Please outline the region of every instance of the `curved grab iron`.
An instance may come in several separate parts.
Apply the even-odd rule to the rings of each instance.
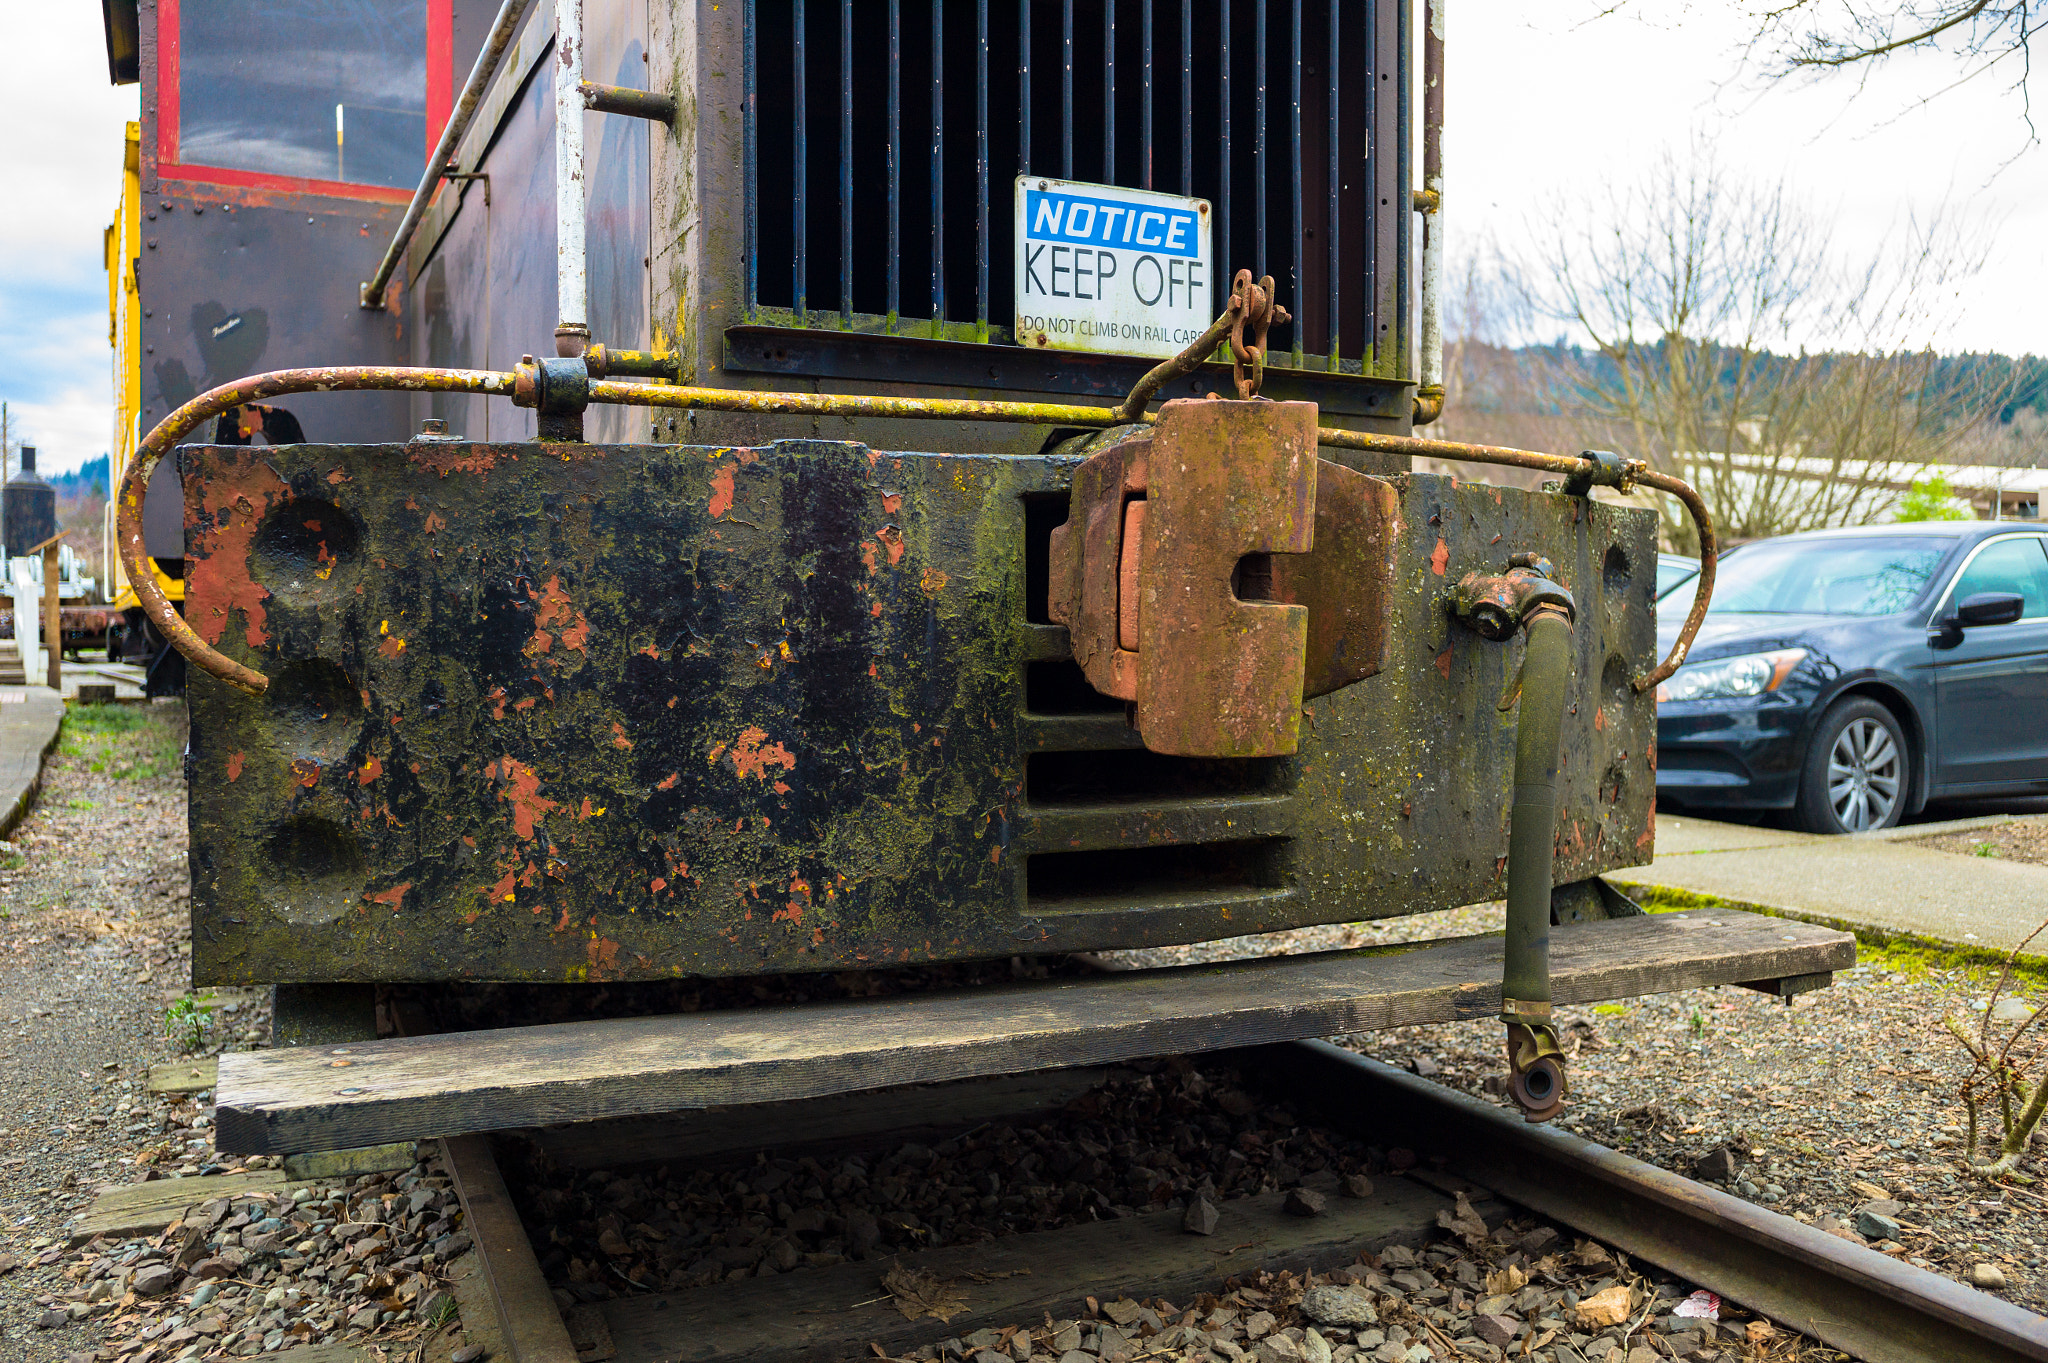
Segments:
[[[195,667],[252,695],[262,695],[269,678],[219,653],[197,635],[158,588],[143,544],[142,516],[149,480],[165,455],[202,422],[249,403],[292,393],[340,391],[414,391],[513,396],[514,373],[428,367],[342,366],[273,371],[214,388],[176,409],[151,431],[128,466],[118,493],[117,539],[122,563],[144,611],[163,636]],[[969,420],[1104,427],[1121,423],[1122,409],[1051,403],[764,392],[591,380],[588,389],[592,403],[735,412]],[[1604,476],[1608,466],[1594,459],[1459,442],[1319,428],[1318,444],[1340,448],[1525,467],[1583,480]],[[1692,516],[1700,536],[1701,570],[1692,609],[1664,661],[1633,682],[1636,692],[1651,690],[1683,664],[1706,611],[1715,579],[1715,541],[1711,516],[1696,490],[1683,481],[1630,459],[1622,478],[1675,496]]]

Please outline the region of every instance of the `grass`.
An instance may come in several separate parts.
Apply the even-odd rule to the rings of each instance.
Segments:
[[[75,705],[67,709],[60,738],[59,753],[82,764],[89,771],[122,779],[153,779],[179,772],[180,742],[174,726],[148,706],[115,704]],[[74,801],[72,807],[91,808]]]

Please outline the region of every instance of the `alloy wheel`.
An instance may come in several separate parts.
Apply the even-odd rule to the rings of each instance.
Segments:
[[[1851,720],[1837,735],[1830,751],[1827,774],[1828,801],[1838,823],[1850,833],[1885,827],[1898,801],[1902,785],[1903,765],[1901,749],[1888,728],[1877,719],[1861,716]]]

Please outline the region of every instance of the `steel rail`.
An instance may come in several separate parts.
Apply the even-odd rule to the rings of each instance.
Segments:
[[[1623,1250],[1869,1363],[2008,1363],[2048,1361],[2048,1321],[2023,1309],[1551,1126],[1528,1126],[1517,1114],[1321,1041],[1301,1041],[1261,1051],[1261,1071],[1273,1080],[1315,1092],[1334,1118],[1446,1160],[1444,1171]]]
[[[476,111],[532,0],[504,0],[413,196],[375,273],[359,287],[360,307],[379,310],[385,306],[385,290],[438,185],[449,168],[449,160],[467,132]]]
[[[118,489],[117,538],[122,562],[144,611],[168,641],[195,667],[248,693],[260,695],[269,684],[265,675],[225,657],[199,638],[155,584],[140,528],[149,479],[164,456],[204,421],[263,398],[303,392],[394,390],[513,396],[518,374],[436,368],[363,366],[280,370],[213,388],[170,414],[143,440]],[[742,413],[956,420],[1102,428],[1119,424],[1120,408],[1034,402],[770,392],[590,380],[589,403]],[[1711,516],[1695,490],[1681,480],[1649,470],[1639,461],[1607,461],[1491,446],[1319,428],[1319,444],[1412,457],[1437,457],[1536,469],[1591,483],[1622,469],[1617,486],[1636,481],[1676,496],[1695,520],[1701,543],[1700,589],[1686,621],[1665,660],[1633,683],[1638,693],[1654,687],[1682,665],[1705,614],[1714,581],[1715,551]]]

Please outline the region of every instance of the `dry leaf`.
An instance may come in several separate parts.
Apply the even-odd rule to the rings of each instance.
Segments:
[[[1746,1336],[1749,1343],[1756,1344],[1763,1344],[1775,1337],[1778,1332],[1772,1324],[1764,1320],[1753,1320],[1747,1325]]]
[[[907,1320],[916,1320],[928,1317],[946,1321],[968,1309],[965,1293],[955,1285],[924,1269],[908,1270],[895,1266],[883,1277],[881,1285],[892,1297],[894,1305]]]
[[[1622,1324],[1631,1317],[1631,1301],[1628,1287],[1615,1285],[1581,1301],[1575,1309],[1580,1321],[1595,1329]]]
[[[1456,1201],[1454,1210],[1437,1212],[1437,1221],[1440,1227],[1463,1236],[1483,1240],[1487,1234],[1487,1228],[1483,1220],[1473,1209],[1466,1194],[1461,1191],[1456,1194]]]
[[[1866,1199],[1882,1201],[1891,1199],[1891,1193],[1882,1187],[1869,1182],[1858,1180],[1851,1180],[1850,1188]]]
[[[1485,1281],[1486,1295],[1490,1297],[1513,1294],[1528,1284],[1527,1274],[1520,1267],[1512,1265],[1500,1271],[1488,1274]]]

